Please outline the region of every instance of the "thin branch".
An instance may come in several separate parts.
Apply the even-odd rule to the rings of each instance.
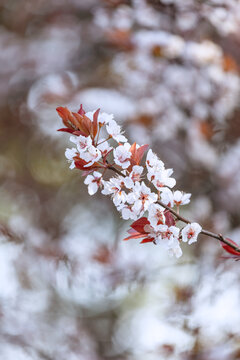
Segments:
[[[125,177],[125,175],[121,173],[121,171],[117,169],[113,166],[112,165],[108,165],[108,169],[112,170],[118,174],[119,175]]]
[[[216,239],[226,244],[232,248],[240,253],[240,248],[237,246],[236,246],[230,242],[220,234],[218,234],[211,232],[207,230],[202,229],[201,234],[203,234]],[[158,199],[158,203],[163,207],[173,214],[177,219],[185,223],[190,224],[191,222],[187,219],[180,215],[172,209],[159,200]]]
[[[224,243],[229,246],[233,249],[240,253],[240,248],[230,242],[220,234],[218,234],[211,232],[207,230],[202,229],[201,234],[206,235],[213,238],[217,239],[219,241]],[[189,224],[192,222],[190,221],[179,214],[168,206],[163,203],[162,201],[158,200],[157,203],[166,209],[170,212],[179,220],[187,224]],[[125,177],[125,175],[120,172],[122,171],[120,171],[113,166],[111,165],[107,168],[115,172],[119,175]]]

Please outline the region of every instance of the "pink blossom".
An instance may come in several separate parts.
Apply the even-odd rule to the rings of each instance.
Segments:
[[[65,156],[70,164],[69,168],[71,169],[75,168],[74,158],[77,154],[77,150],[74,148],[71,149],[67,148],[65,152]]]
[[[107,126],[106,124],[106,129],[108,133],[112,138],[118,142],[127,142],[127,138],[123,135],[122,136],[121,127],[114,121],[116,120],[109,120]]]
[[[89,167],[99,160],[101,158],[101,154],[100,150],[95,147],[96,146],[91,145],[87,147],[86,151],[85,151],[80,154],[80,158],[81,158],[87,162],[87,164],[83,167]]]
[[[94,171],[92,175],[89,175],[85,178],[84,183],[84,184],[88,185],[88,191],[89,195],[91,195],[95,194],[100,186],[102,186],[103,183],[102,178],[102,174],[100,172]]]
[[[193,223],[186,225],[182,230],[181,232],[182,236],[182,241],[184,242],[188,242],[188,244],[192,244],[192,243],[197,241],[197,238],[202,229],[202,227],[197,223]]]
[[[131,152],[129,151],[130,147],[130,144],[128,143],[123,144],[125,145],[121,145],[116,148],[113,152],[115,163],[120,166],[124,169],[128,168],[130,164]]]

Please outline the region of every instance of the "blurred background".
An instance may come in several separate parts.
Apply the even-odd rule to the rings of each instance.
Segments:
[[[166,164],[174,169],[178,189],[192,193],[192,203],[183,209],[183,214],[209,230],[227,235],[240,244],[240,80],[240,4],[238,0],[86,0],[1,0],[0,5],[0,105],[1,109],[0,146],[0,360],[155,360],[159,359],[194,360],[240,360],[240,263],[226,257],[217,241],[201,236],[197,244],[183,247],[184,254],[179,260],[173,259],[151,244],[139,245],[137,240],[123,242],[129,223],[121,220],[110,199],[100,195],[88,196],[80,171],[70,170],[64,156],[69,136],[55,131],[62,125],[55,110],[56,106],[67,106],[75,112],[81,103],[87,111],[101,107],[102,111],[114,113],[117,121],[122,124],[131,142],[148,143]]]

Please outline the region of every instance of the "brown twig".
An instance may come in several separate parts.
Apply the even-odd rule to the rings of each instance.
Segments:
[[[125,177],[125,175],[121,173],[121,171],[117,169],[113,166],[112,165],[108,165],[108,169],[112,170],[118,174],[119,175]]]
[[[220,234],[218,234],[211,232],[207,230],[202,229],[201,234],[203,234],[216,239],[226,244],[232,248],[240,253],[240,248],[237,246],[236,246],[230,242]],[[158,203],[163,207],[173,214],[177,219],[183,222],[188,224],[191,223],[189,220],[178,214],[172,209],[159,200],[158,199]]]
[[[240,247],[239,247],[235,245],[230,242],[220,234],[218,234],[211,232],[207,230],[202,229],[201,234],[214,238],[223,243],[224,243],[236,251],[240,253]],[[192,222],[190,221],[179,214],[168,206],[163,203],[162,201],[158,200],[157,203],[166,209],[170,212],[179,220],[187,224],[189,224]],[[109,169],[115,172],[119,175],[125,177],[125,175],[121,173],[122,172],[114,167],[115,166],[109,165],[108,168]]]

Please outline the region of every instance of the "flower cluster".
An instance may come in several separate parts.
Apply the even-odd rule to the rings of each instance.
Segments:
[[[102,195],[110,195],[117,209],[125,220],[134,220],[129,231],[129,236],[123,240],[140,238],[142,243],[151,242],[155,244],[161,244],[173,255],[179,257],[183,254],[180,245],[181,241],[191,243],[195,242],[202,229],[198,223],[190,223],[181,229],[176,226],[176,218],[170,210],[175,207],[178,213],[180,206],[188,204],[190,200],[191,194],[186,194],[178,190],[174,191],[171,189],[176,185],[176,181],[172,176],[174,170],[165,168],[165,164],[146,145],[130,144],[122,132],[121,127],[117,124],[112,115],[101,113],[99,109],[95,111],[86,113],[81,106],[78,112],[71,112],[66,108],[60,107],[56,109],[66,127],[58,130],[70,133],[70,141],[76,146],[66,149],[65,155],[70,164],[70,169],[76,168],[82,170],[85,177],[84,183],[88,186],[89,195],[95,194],[100,188]],[[104,180],[106,169],[112,171],[113,176]],[[145,162],[143,159],[146,152]]]

